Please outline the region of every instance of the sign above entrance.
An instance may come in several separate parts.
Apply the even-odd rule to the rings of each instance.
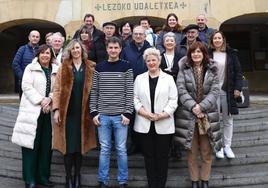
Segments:
[[[94,7],[96,11],[121,11],[140,10],[176,10],[185,9],[187,6],[188,5],[184,2],[186,1],[170,1],[162,2],[164,1],[146,2],[127,2],[125,1],[121,3],[120,2],[110,3],[99,3],[95,4],[95,7]]]

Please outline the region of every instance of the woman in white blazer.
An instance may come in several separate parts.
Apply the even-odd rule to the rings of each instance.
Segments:
[[[52,51],[50,47],[46,45],[40,46],[34,59],[26,68],[22,80],[22,90],[23,92],[20,104],[19,111],[13,132],[12,138],[12,142],[22,146],[22,156],[23,178],[24,179],[26,188],[35,188],[39,184],[46,186],[52,186],[52,184],[49,180],[51,158],[52,152],[51,148],[52,136],[51,117],[50,113],[52,100],[52,89],[57,69],[57,65],[52,64]]]
[[[166,183],[168,166],[168,155],[170,147],[172,135],[173,135],[175,131],[174,118],[173,114],[177,107],[177,89],[173,77],[161,71],[159,67],[161,62],[160,51],[154,48],[150,48],[145,50],[143,57],[148,68],[148,71],[138,76],[137,77],[134,84],[134,104],[136,112],[134,129],[138,134],[141,147],[144,157],[147,176],[149,188],[164,188]]]

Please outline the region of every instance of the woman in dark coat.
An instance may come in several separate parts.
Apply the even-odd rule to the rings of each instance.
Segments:
[[[54,120],[56,124],[53,128],[54,132],[53,139],[53,148],[59,150],[64,156],[64,162],[66,174],[66,188],[81,188],[80,176],[80,172],[82,161],[82,154],[84,154],[88,151],[96,146],[95,127],[89,114],[89,95],[92,85],[92,78],[95,64],[87,59],[87,54],[80,40],[74,39],[69,43],[65,49],[63,62],[58,71],[53,92],[53,102]],[[74,166],[74,180],[73,182],[72,169]]]
[[[129,45],[129,43],[133,40],[132,38],[132,34],[133,26],[130,22],[126,21],[127,22],[123,22],[120,27],[119,29],[120,37],[122,40],[123,44],[123,48],[128,45]]]
[[[173,32],[169,32],[165,34],[163,38],[165,50],[161,55],[161,61],[160,68],[166,73],[172,76],[173,76],[174,80],[176,80],[178,72],[179,67],[178,66],[178,62],[180,58],[178,54],[175,50],[176,46],[176,36]]]
[[[165,34],[163,38],[165,50],[161,55],[161,62],[160,67],[162,71],[172,76],[173,77],[175,82],[176,82],[178,71],[179,70],[178,63],[180,57],[176,51],[175,52],[176,44],[176,36],[173,32],[169,32]],[[181,151],[179,147],[174,145],[176,144],[174,142],[172,139],[172,143],[170,152],[170,156],[174,158],[174,159],[178,159],[181,158]]]
[[[90,50],[91,52],[92,44],[92,35],[88,26],[87,25],[83,25],[80,29],[78,34],[79,38],[80,39],[82,43],[85,47],[87,54],[89,54]]]
[[[216,65],[209,60],[208,53],[204,44],[200,42],[194,42],[187,51],[187,56],[182,63],[178,75],[177,82],[179,101],[179,106],[176,115],[176,121],[175,140],[187,149],[188,166],[192,182],[192,188],[198,188],[199,181],[201,181],[202,188],[207,188],[211,170],[212,158],[212,152],[220,150],[221,144],[221,138],[219,120],[219,116],[217,108],[217,101],[219,90],[218,84],[217,69]],[[207,119],[210,123],[210,127],[200,123],[200,122]],[[200,151],[201,157],[201,168],[199,168],[198,156]]]
[[[217,64],[219,75],[219,84],[220,94],[218,100],[218,104],[219,112],[222,111],[223,131],[222,129],[223,135],[223,139],[224,147],[220,151],[216,153],[216,158],[224,158],[224,153],[227,158],[236,158],[231,148],[231,145],[233,133],[233,119],[232,114],[238,114],[238,110],[237,106],[236,101],[240,96],[240,92],[242,87],[242,76],[241,69],[238,57],[236,51],[226,46],[226,41],[225,37],[221,31],[217,31],[212,34],[210,41],[210,50],[209,52],[210,56]]]

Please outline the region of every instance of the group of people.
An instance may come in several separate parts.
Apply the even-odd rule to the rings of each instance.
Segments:
[[[183,146],[187,151],[188,166],[193,188],[208,188],[213,154],[218,158],[236,158],[231,148],[233,129],[233,123],[232,114],[238,114],[236,102],[240,95],[242,84],[242,73],[236,50],[232,49],[227,45],[223,32],[207,28],[205,16],[201,14],[196,18],[197,24],[191,24],[182,29],[176,14],[171,13],[167,17],[163,30],[157,35],[151,30],[149,18],[145,17],[140,20],[139,25],[134,26],[129,22],[123,23],[117,33],[117,25],[112,22],[105,22],[101,31],[94,26],[95,17],[91,14],[86,14],[84,18],[84,24],[76,31],[72,40],[63,48],[64,37],[59,33],[47,33],[46,38],[46,44],[38,45],[40,38],[39,32],[35,30],[29,33],[29,43],[19,48],[13,61],[12,65],[21,89],[21,100],[17,120],[13,131],[12,142],[22,146],[22,159],[23,177],[26,188],[35,188],[39,185],[54,186],[49,179],[52,149],[56,149],[63,154],[66,177],[66,188],[81,188],[81,177],[82,155],[86,154],[90,149],[97,147],[97,139],[100,145],[98,179],[100,188],[109,187],[109,170],[112,145],[114,141],[116,151],[118,171],[117,178],[120,188],[127,188],[128,178],[128,150],[127,145],[128,131],[135,147],[139,147],[144,157],[147,179],[149,188],[164,188],[167,178],[169,153],[173,149],[178,152]],[[220,126],[219,114],[222,114],[223,127]]]

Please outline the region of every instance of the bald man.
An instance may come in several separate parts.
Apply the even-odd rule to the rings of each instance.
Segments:
[[[17,84],[16,82],[18,88],[20,97],[21,97],[22,93],[21,87],[21,83],[25,67],[30,63],[31,63],[35,54],[35,53],[38,49],[38,44],[40,40],[40,34],[37,30],[33,30],[29,33],[28,38],[29,42],[18,49],[12,63],[12,67],[14,71],[17,82]]]
[[[209,28],[207,25],[207,19],[204,14],[199,14],[196,18],[196,24],[198,25],[199,29],[199,36],[198,36],[200,40],[206,44],[208,46],[209,41],[210,37],[213,33],[216,30],[212,28]]]

